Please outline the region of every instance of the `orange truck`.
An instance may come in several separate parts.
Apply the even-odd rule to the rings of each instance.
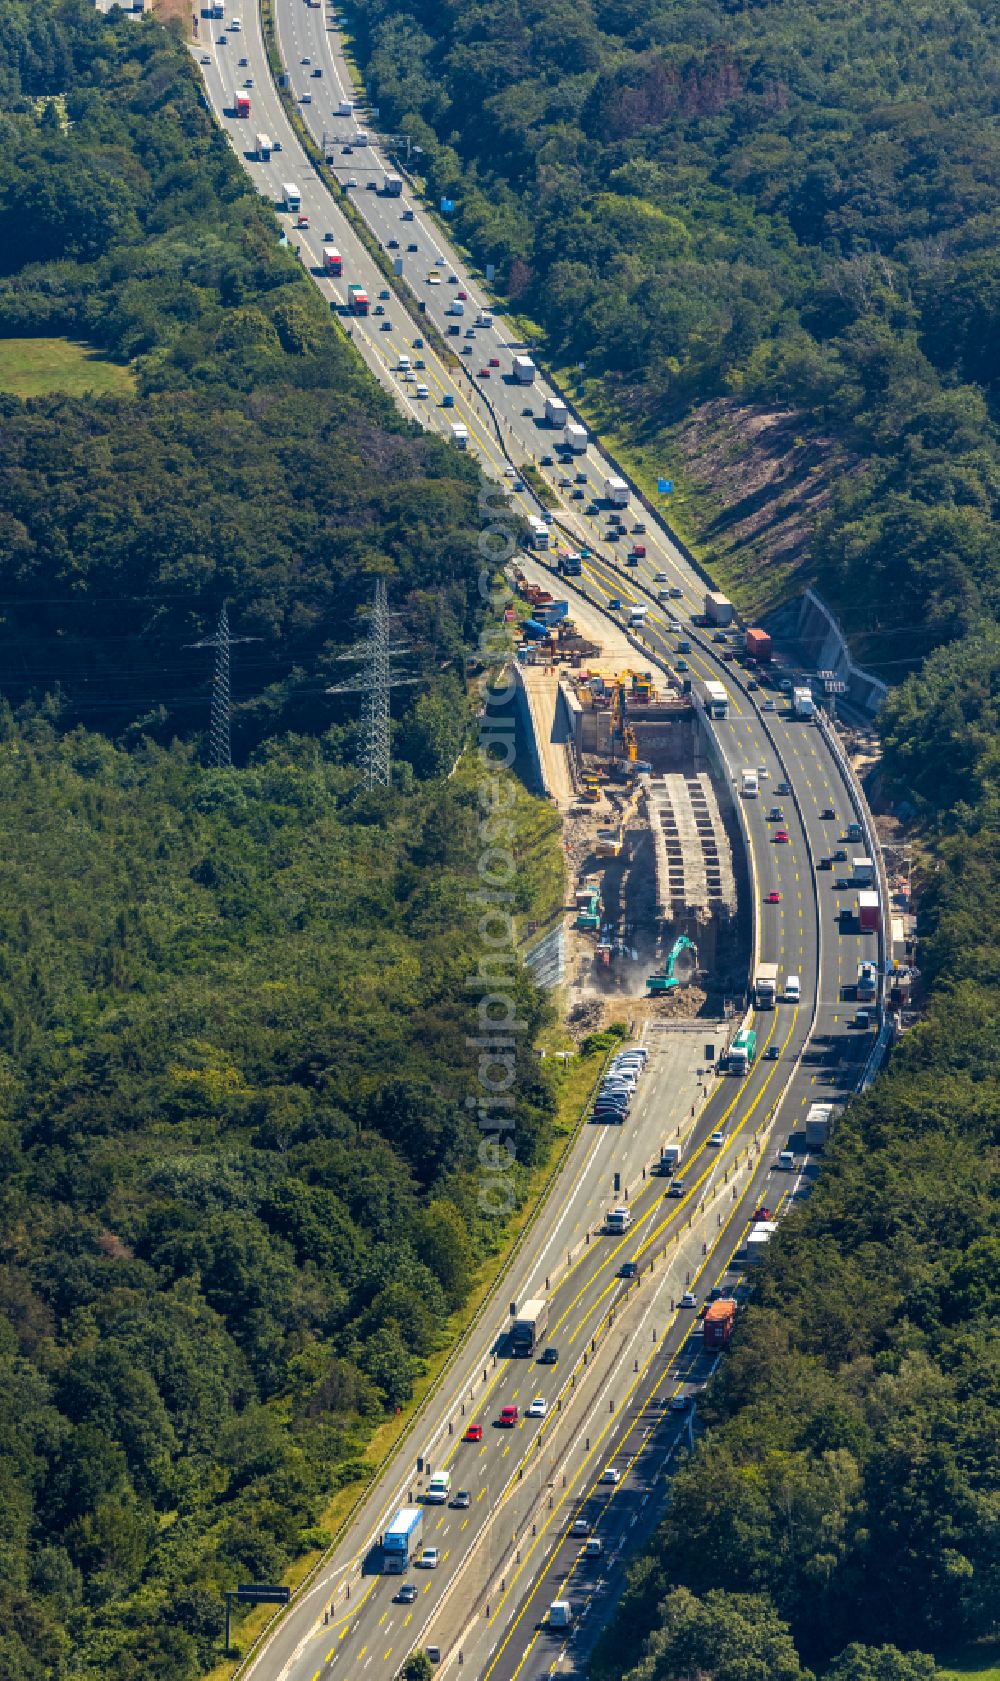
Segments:
[[[772,643],[769,634],[758,628],[747,628],[745,635],[745,649],[748,656],[760,663],[770,662],[772,655]]]
[[[731,1299],[719,1299],[709,1305],[704,1320],[704,1346],[706,1350],[721,1350],[726,1346],[734,1326],[737,1310],[736,1302]]]

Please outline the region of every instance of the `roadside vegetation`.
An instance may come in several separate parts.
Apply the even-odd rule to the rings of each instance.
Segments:
[[[0,1669],[5,1681],[192,1681],[218,1659],[226,1588],[295,1573],[330,1540],[323,1520],[357,1489],[475,1304],[563,1125],[559,1100],[580,1082],[530,1050],[549,1010],[525,971],[515,970],[512,998],[526,1028],[515,1068],[510,1208],[481,1202],[480,1132],[465,1099],[479,1090],[471,1040],[477,1030],[479,786],[462,754],[475,702],[467,684],[481,624],[475,468],[455,451],[406,424],[362,370],[207,117],[183,48],[151,20],[106,19],[82,0],[10,2],[0,40],[0,368],[35,368],[35,395],[0,394],[0,791],[5,817],[0,899]],[[395,695],[394,785],[369,794],[355,770],[357,697],[330,697],[378,576],[386,577],[415,685]],[[553,815],[510,785],[516,928],[550,915],[563,890]],[[223,602],[241,642],[234,650],[234,770],[203,769],[213,651],[186,646],[213,632]],[[113,394],[67,388],[89,345],[124,377]],[[50,391],[36,382],[55,346]]]
[[[455,200],[454,222],[479,263],[494,263],[512,307],[540,325],[554,366],[585,365],[585,404],[615,418],[615,432],[641,457],[647,486],[663,471],[688,491],[683,521],[700,554],[758,609],[813,577],[844,618],[860,660],[896,681],[935,647],[960,636],[998,606],[996,515],[1000,459],[991,413],[1000,379],[1000,300],[995,255],[1000,215],[1000,153],[990,75],[1000,49],[998,14],[973,0],[942,8],[919,1],[886,12],[839,0],[818,9],[807,0],[772,6],[645,0],[435,5],[428,0],[374,0],[352,13],[365,80],[390,124],[408,129],[422,147],[432,196]],[[713,482],[727,453],[732,460],[720,497]]]

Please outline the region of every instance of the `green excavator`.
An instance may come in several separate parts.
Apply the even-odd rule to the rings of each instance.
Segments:
[[[649,976],[646,983],[649,995],[654,995],[666,993],[688,982],[697,967],[697,948],[687,936],[682,935],[675,942],[670,951],[663,972]],[[678,976],[675,972],[678,960],[687,952],[691,952],[691,957],[685,959],[683,976]]]

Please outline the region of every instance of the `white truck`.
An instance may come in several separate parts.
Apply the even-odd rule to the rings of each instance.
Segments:
[[[660,1151],[659,1162],[659,1173],[669,1176],[674,1174],[680,1166],[683,1158],[683,1146],[678,1143],[663,1146]]]
[[[813,718],[815,713],[815,704],[811,689],[805,686],[795,686],[792,691],[792,705],[795,718],[804,720]]]
[[[493,316],[490,311],[485,309],[478,312],[476,323],[477,327],[487,329],[491,328],[493,324]]]
[[[744,768],[741,772],[741,793],[744,798],[757,798],[759,788],[758,771],[752,768]]]
[[[293,183],[284,183],[281,190],[283,202],[286,210],[291,213],[297,213],[301,207],[301,195],[297,186]]]
[[[528,524],[529,524],[531,547],[536,550],[549,550],[552,535],[547,524],[536,516],[529,516]]]
[[[611,475],[605,478],[604,486],[605,498],[612,507],[623,508],[629,505],[629,488],[627,484],[620,476]]]
[[[337,115],[342,118],[346,117],[348,118],[353,115],[353,105],[351,101],[346,99],[339,102]]]
[[[397,174],[391,173],[387,173],[384,177],[383,191],[386,196],[391,197],[402,197],[403,185],[402,177]]]
[[[447,1471],[439,1471],[431,1475],[425,1498],[428,1504],[443,1504],[448,1501],[451,1489],[451,1474]]]
[[[706,592],[704,599],[704,613],[706,620],[719,627],[729,626],[734,620],[734,609],[731,601],[718,591]]]
[[[852,872],[853,884],[861,886],[869,886],[875,882],[875,868],[874,861],[869,857],[862,856],[853,858],[852,865]]]
[[[468,431],[467,426],[463,423],[455,422],[450,425],[450,432],[452,440],[458,448],[465,449],[468,441]]]
[[[715,680],[706,680],[704,687],[705,697],[705,708],[709,716],[714,719],[724,719],[728,717],[729,708],[727,691],[722,683]]]
[[[546,423],[555,428],[560,430],[564,428],[568,419],[568,411],[564,401],[556,397],[545,397],[545,417]]]
[[[265,133],[258,133],[256,137],[256,154],[259,161],[264,162],[270,160],[272,149],[272,144],[270,136]]]
[[[513,373],[516,383],[530,386],[534,381],[536,370],[534,362],[528,355],[515,355],[513,359]]]
[[[823,1149],[831,1134],[833,1127],[834,1106],[829,1103],[816,1103],[811,1105],[807,1113],[805,1123],[805,1140],[808,1151]]]
[[[622,1235],[630,1229],[632,1222],[631,1210],[626,1206],[620,1206],[611,1210],[606,1217],[606,1230],[613,1235]]]
[[[760,1220],[754,1223],[747,1237],[745,1245],[745,1255],[747,1264],[754,1265],[762,1256],[765,1249],[777,1230],[776,1222]]]
[[[569,422],[565,429],[565,440],[571,452],[578,454],[585,453],[589,442],[589,436],[586,428],[581,424],[574,422]]]
[[[754,997],[755,1007],[759,1010],[776,1008],[778,987],[778,965],[774,963],[762,963],[758,965],[754,983]]]
[[[641,628],[645,623],[648,610],[646,606],[642,604],[634,604],[630,606],[628,614],[628,626],[631,628]]]

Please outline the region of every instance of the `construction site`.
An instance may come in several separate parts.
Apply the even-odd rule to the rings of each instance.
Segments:
[[[566,915],[570,1009],[591,1024],[615,1014],[628,999],[630,1016],[720,1019],[744,990],[749,929],[742,926],[739,907],[749,902],[736,873],[744,867],[729,785],[713,774],[712,741],[689,680],[644,663],[639,642],[576,594],[571,603],[553,596],[550,577],[538,563],[524,562],[510,576],[531,616],[522,622],[516,672],[538,785],[564,812],[564,844],[574,894]]]

